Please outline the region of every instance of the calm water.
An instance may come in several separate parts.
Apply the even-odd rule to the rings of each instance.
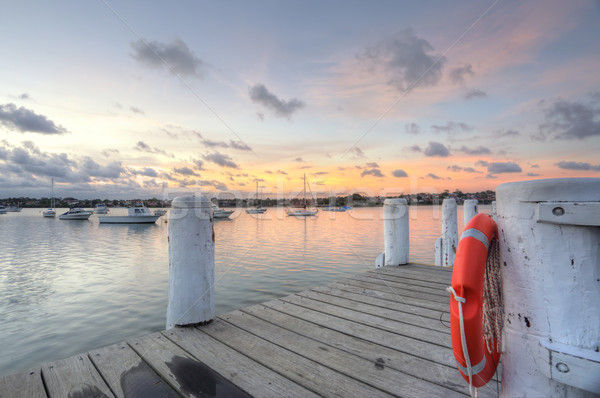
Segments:
[[[20,213],[0,214],[0,375],[10,374],[41,363],[62,358],[165,328],[168,287],[168,224],[161,218],[155,225],[100,225],[94,215],[89,221],[65,221],[43,218],[40,209],[25,209]],[[229,220],[215,221],[216,264],[215,312],[219,314],[331,282],[373,268],[375,257],[383,251],[383,231],[382,208],[362,208],[344,213],[320,212],[317,217],[307,218],[286,217],[282,210],[271,208],[264,215],[248,215],[240,210]],[[434,241],[441,234],[440,207],[436,206],[410,207],[410,261],[433,264]],[[462,231],[462,207],[458,207],[458,221]],[[489,207],[481,206],[479,211],[489,213]],[[125,210],[117,209],[114,214]]]

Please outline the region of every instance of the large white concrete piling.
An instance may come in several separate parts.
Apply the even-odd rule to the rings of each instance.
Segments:
[[[449,267],[454,265],[454,260],[458,243],[457,210],[457,205],[455,199],[451,198],[443,199],[442,208],[442,236],[435,241],[435,264],[439,266]]]
[[[501,184],[497,189],[497,202],[504,308],[504,319],[501,397],[583,397],[600,395],[600,178],[538,180]]]
[[[214,318],[214,273],[215,249],[213,227],[212,205],[208,198],[201,196],[191,196],[189,197],[178,197],[173,200],[169,220],[169,296],[166,325],[167,329],[171,328],[176,325],[190,325],[207,322]]]
[[[464,200],[463,207],[464,225],[466,226],[469,221],[476,215],[478,214],[478,201],[475,199],[466,199],[468,200]]]
[[[384,227],[384,265],[389,266],[407,264],[409,261],[409,226],[408,207],[406,199],[400,198],[395,198],[391,199],[385,199],[383,207]]]

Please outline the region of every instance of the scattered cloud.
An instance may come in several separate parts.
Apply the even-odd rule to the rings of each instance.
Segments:
[[[400,169],[397,169],[392,171],[392,175],[395,177],[401,178],[403,177],[407,177],[408,175],[404,170]]]
[[[352,147],[348,152],[352,154],[351,158],[353,159],[357,159],[366,157],[363,151],[358,147]]]
[[[46,116],[37,114],[32,110],[22,107],[18,107],[12,103],[7,103],[9,104],[0,105],[0,124],[11,130],[16,130],[23,133],[27,132],[44,134],[47,135],[59,135],[68,133],[68,130],[62,126],[48,119]]]
[[[31,181],[35,185],[39,185],[38,179],[45,179],[49,177],[59,178],[61,182],[74,184],[81,183],[88,183],[94,181],[114,181],[123,178],[127,173],[120,162],[111,162],[105,165],[100,164],[88,156],[72,158],[67,153],[54,153],[42,152],[32,141],[24,141],[21,146],[14,146],[10,145],[0,146],[0,176],[6,176],[10,175],[15,178]]]
[[[249,93],[250,97],[253,102],[257,103],[274,112],[276,116],[286,117],[286,118],[290,119],[293,113],[304,107],[306,105],[301,100],[294,98],[287,101],[281,99],[267,89],[264,85],[259,83],[249,88]]]
[[[583,162],[565,161],[561,161],[554,164],[562,169],[568,170],[591,171],[600,171],[600,164],[596,165],[591,165],[593,164]]]
[[[375,177],[384,177],[384,173],[383,175],[379,168],[372,168],[368,169],[362,170],[361,177],[365,177],[367,175],[371,175]]]
[[[453,83],[462,85],[465,84],[465,80],[467,77],[471,77],[475,74],[472,69],[472,64],[466,64],[455,68],[450,71],[450,79]]]
[[[108,158],[109,157],[113,155],[117,155],[121,153],[120,152],[118,149],[104,149],[106,150],[102,150],[101,153],[102,155]]]
[[[431,173],[429,173],[425,176],[431,178],[435,180],[444,180],[445,178],[437,176],[438,175]]]
[[[366,61],[371,67],[373,72],[377,71],[381,67],[388,78],[388,84],[403,92],[416,86],[434,86],[439,82],[446,59],[444,56],[432,54],[433,46],[426,40],[415,35],[412,29],[405,29],[392,36],[383,39],[378,43],[369,47],[362,53],[357,56],[360,60]]]
[[[476,170],[471,167],[464,167],[456,165],[450,165],[452,166],[447,166],[447,170],[455,172],[461,172],[474,173],[478,173],[482,174],[483,172]]]
[[[415,135],[419,134],[421,130],[419,125],[416,124],[416,123],[412,123],[408,125],[405,125],[405,129],[406,133]]]
[[[423,152],[426,156],[433,157],[446,157],[450,155],[448,148],[446,148],[443,144],[436,142],[434,142],[430,141],[427,148],[424,149]]]
[[[150,153],[155,154],[161,154],[167,156],[173,157],[175,156],[169,154],[165,151],[159,148],[154,147],[150,147],[149,145],[142,141],[138,141],[136,145],[133,149],[137,150],[137,151]]]
[[[464,98],[468,100],[470,99],[481,98],[485,98],[488,96],[487,95],[484,91],[477,89],[470,89],[465,93]]]
[[[198,159],[193,159],[192,161],[194,164],[194,168],[197,170],[204,170],[203,166],[204,164],[204,162],[202,160]]]
[[[594,93],[591,94],[592,99],[589,103],[577,102],[571,102],[560,99],[556,100],[549,106],[544,109],[545,121],[540,125],[538,134],[532,137],[532,138],[544,141],[548,138],[554,139],[575,140],[580,140],[600,135],[600,107],[594,99]]]
[[[303,158],[302,157],[298,157],[293,160],[296,162],[304,162]]]
[[[136,107],[131,106],[130,109],[133,113],[144,115],[145,115],[145,112],[142,110]]]
[[[136,175],[140,175],[150,177],[158,177],[158,172],[154,169],[150,167],[144,167],[143,169],[139,170],[131,170],[132,173]]]
[[[431,128],[435,133],[447,133],[452,134],[450,133],[468,132],[474,129],[466,123],[460,122],[449,121],[444,125],[432,125]]]
[[[540,174],[529,172],[525,174],[527,175],[525,176],[531,177],[535,177],[540,176]]]
[[[203,159],[214,163],[223,167],[235,168],[237,170],[238,166],[228,155],[215,152],[207,155],[203,155]]]
[[[154,69],[165,70],[173,74],[183,77],[189,77],[204,78],[203,70],[207,67],[206,63],[194,55],[185,42],[180,39],[176,39],[170,43],[163,43],[156,41],[146,41],[143,38],[131,43],[132,50],[131,57],[143,65]]]
[[[381,166],[377,165],[379,164],[375,162],[371,162],[366,164],[366,167],[371,168],[378,168]]]
[[[84,157],[80,165],[80,169],[88,176],[93,177],[97,177],[111,179],[116,179],[120,177],[125,171],[120,162],[112,162],[105,166],[102,166],[89,157]]]
[[[188,167],[184,167],[186,166],[179,168],[173,168],[173,171],[178,174],[190,176],[200,176],[195,171]]]
[[[517,164],[513,162],[490,162],[481,160],[476,163],[476,165],[484,167],[487,169],[489,178],[493,178],[495,174],[508,173],[522,172],[521,167]]]
[[[218,190],[222,191],[226,191],[228,190],[227,186],[219,181],[215,180],[198,180],[196,183],[201,186],[211,186]]]
[[[236,141],[230,140],[229,145],[231,148],[239,150],[247,151],[251,151],[252,149],[248,145],[241,141]]]
[[[521,135],[519,132],[513,129],[511,129],[504,131],[500,131],[496,133],[496,136],[499,138],[512,137],[517,137]]]
[[[491,150],[485,147],[481,146],[479,146],[475,148],[469,148],[465,146],[462,146],[458,151],[465,153],[469,155],[478,155],[491,154]]]

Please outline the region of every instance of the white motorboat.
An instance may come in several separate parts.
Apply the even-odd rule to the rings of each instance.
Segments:
[[[56,216],[56,212],[54,209],[55,205],[54,192],[54,181],[52,178],[52,187],[51,206],[47,210],[43,211],[43,217],[48,218],[53,218]]]
[[[232,210],[227,210],[221,209],[216,205],[212,204],[213,212],[213,218],[216,219],[220,219],[229,218],[230,215],[234,213],[234,211]]]
[[[6,214],[7,212],[7,211],[5,207],[5,206],[0,204],[0,214]]]
[[[290,216],[313,216],[317,214],[318,213],[318,209],[307,209],[306,188],[307,184],[306,180],[306,176],[304,173],[304,190],[303,188],[304,196],[303,207],[298,209],[290,209],[286,210],[287,215]],[[312,198],[312,193],[311,196]]]
[[[6,207],[6,211],[9,212],[21,212],[21,207],[19,206],[13,206],[15,205]]]
[[[54,218],[56,215],[56,211],[52,208],[48,208],[42,212],[43,216],[43,217],[50,218]]]
[[[256,192],[256,199],[258,202],[258,206],[254,207],[256,208],[247,209],[246,212],[248,214],[262,214],[266,212],[268,210],[267,209],[262,207],[261,204],[261,202],[259,198],[258,184],[258,180],[256,184],[257,185]]]
[[[94,214],[108,214],[109,210],[107,206],[102,203],[97,203],[94,209]]]
[[[160,218],[160,215],[156,215],[151,213],[147,207],[143,206],[138,206],[134,207],[128,208],[128,215],[124,216],[111,215],[103,216],[98,217],[100,223],[123,224],[150,224],[155,223],[158,218]]]
[[[68,211],[60,215],[59,216],[59,220],[88,220],[93,213],[94,212],[87,210],[82,209],[84,208],[70,208]]]

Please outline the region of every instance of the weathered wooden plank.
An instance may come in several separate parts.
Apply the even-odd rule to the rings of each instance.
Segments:
[[[377,281],[374,283],[382,283],[386,285],[393,286],[408,290],[424,293],[428,293],[434,295],[441,296],[445,298],[449,297],[449,294],[443,289],[439,287],[434,288],[430,287],[422,286],[412,283],[412,280],[406,279],[406,278],[382,277],[382,275],[372,272],[361,274],[361,277],[357,279],[368,281]]]
[[[391,272],[384,269],[387,267],[383,267],[376,270],[372,270],[367,272],[368,275],[377,275],[377,277],[388,280],[395,281],[401,280],[413,285],[427,287],[437,289],[443,292],[447,286],[451,283],[451,278],[442,282],[437,281],[433,281],[425,276],[417,276],[415,275],[398,273],[396,270]]]
[[[304,397],[309,398],[319,396],[312,392],[234,350],[195,328],[175,328],[163,332],[164,335],[198,359],[253,396],[258,397]]]
[[[186,352],[160,333],[155,333],[144,337],[132,339],[128,342],[131,348],[180,394],[187,397],[214,397],[217,391],[224,396],[231,397],[251,397],[246,393],[209,367]]]
[[[292,352],[281,346],[265,340],[220,319],[216,319],[213,323],[199,327],[198,329],[260,363],[264,366],[278,373],[304,387],[325,397],[391,397],[391,395],[322,365],[303,356]]]
[[[463,395],[441,386],[396,370],[385,365],[385,359],[381,358],[377,361],[371,361],[357,355],[346,352],[324,342],[311,339],[282,327],[265,321],[261,319],[240,311],[232,311],[221,318],[234,325],[266,340],[282,346],[289,350],[358,380],[394,395],[400,395],[406,397],[420,398],[424,396],[442,396],[446,397]]]
[[[447,304],[436,302],[432,302],[422,299],[399,294],[395,291],[387,291],[368,288],[368,284],[361,284],[355,281],[352,283],[333,283],[326,286],[348,292],[356,293],[364,296],[373,298],[378,300],[382,299],[410,306],[434,311],[438,313],[443,313],[449,311],[449,301]]]
[[[124,342],[91,351],[88,355],[108,385],[117,397],[139,397],[174,398],[181,396],[174,390],[147,365],[133,349]]]
[[[427,264],[410,263],[405,266],[391,267],[387,267],[393,269],[399,268],[403,268],[409,270],[421,271],[425,271],[429,273],[435,273],[444,275],[447,274],[452,274],[453,267],[444,267]]]
[[[0,378],[0,397],[21,398],[46,398],[46,393],[43,384],[40,369],[36,368],[34,369],[30,369],[19,373],[6,376]]]
[[[403,299],[407,303],[437,310],[444,311],[448,309],[450,304],[449,297],[446,303],[438,301],[431,301],[428,297],[424,297],[421,294],[410,291],[406,291],[399,289],[391,288],[385,285],[381,285],[369,283],[354,279],[348,279],[332,284],[332,286],[347,285],[374,291],[389,293],[393,294],[397,297]]]
[[[429,292],[435,292],[439,293],[446,294],[446,289],[451,283],[441,283],[435,282],[425,281],[418,279],[413,279],[405,277],[401,277],[396,275],[391,275],[384,273],[371,271],[370,272],[364,273],[365,277],[375,278],[383,281],[404,283],[408,285],[412,286],[411,290],[415,290],[419,291],[424,288]]]
[[[50,398],[94,397],[114,397],[113,393],[106,384],[86,354],[81,354],[65,359],[53,362],[43,365],[41,371],[48,395]]]
[[[376,270],[373,272],[379,272],[391,275],[396,275],[407,278],[416,279],[444,284],[446,283],[450,284],[452,277],[452,272],[444,270],[437,271],[426,269],[400,266],[398,267],[384,267]]]
[[[352,321],[356,323],[360,323],[409,337],[413,339],[430,342],[446,347],[451,348],[451,343],[446,331],[442,332],[435,330],[429,329],[423,326],[417,326],[357,311],[340,307],[297,295],[282,297],[280,300],[304,307],[310,309]]]
[[[403,335],[397,334],[391,331],[384,330],[342,318],[337,317],[280,300],[275,300],[263,303],[263,305],[276,310],[316,324],[325,327],[368,341],[376,343],[415,356],[441,364],[452,367],[456,364],[451,349],[441,345],[414,339]]]
[[[333,296],[313,291],[304,291],[296,295],[339,307],[365,313],[375,316],[433,330],[444,333],[450,334],[450,329],[442,324],[439,319],[433,319],[420,316],[413,313],[398,311],[395,309],[386,308],[376,305],[368,304],[343,298]]]
[[[402,282],[393,282],[370,277],[365,274],[360,274],[349,278],[374,285],[385,286],[396,291],[400,294],[409,294],[432,301],[439,302],[449,302],[449,294],[444,294],[436,290],[407,284]]]
[[[394,369],[465,394],[469,393],[468,385],[464,381],[455,367],[446,366],[401,352],[375,343],[363,340],[289,315],[259,304],[245,308],[241,311],[266,321],[283,327],[294,332],[318,341],[324,342],[337,348],[364,358],[373,363],[378,363]],[[482,397],[488,395],[495,396],[497,391],[489,385],[480,389],[478,394]]]
[[[449,313],[444,311],[434,310],[408,304],[404,302],[398,301],[396,295],[381,292],[377,292],[377,297],[368,293],[363,289],[347,286],[344,290],[333,287],[333,285],[314,287],[311,291],[313,291],[355,301],[401,311],[419,316],[436,320],[442,319],[449,326]]]

